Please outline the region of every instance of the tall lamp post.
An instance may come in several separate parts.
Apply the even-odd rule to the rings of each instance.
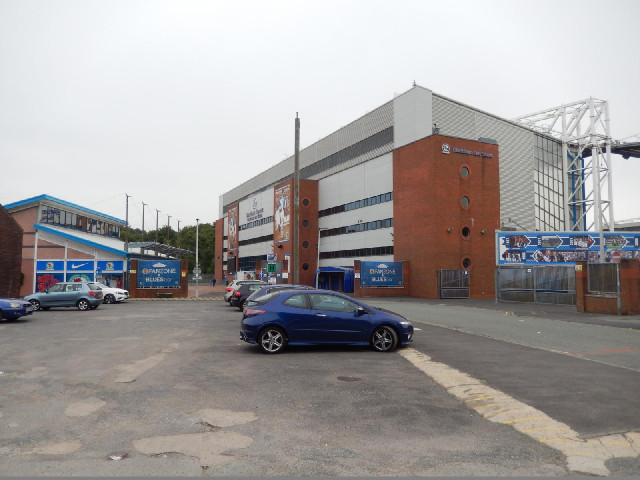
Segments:
[[[196,222],[196,242],[195,267],[194,271],[196,282],[196,298],[198,298],[199,277],[200,273],[199,263],[198,248],[199,226],[199,220],[197,217]]]

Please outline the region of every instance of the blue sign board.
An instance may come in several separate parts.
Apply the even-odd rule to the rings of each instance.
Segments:
[[[55,260],[43,261],[40,260],[36,262],[36,268],[38,272],[43,272],[64,271],[64,261],[57,261]]]
[[[545,264],[572,265],[577,261],[600,262],[600,238],[598,232],[503,232],[497,234],[497,265],[540,265]],[[624,258],[640,258],[640,233],[623,232],[608,232],[603,234],[604,244],[604,262],[616,262]]]
[[[124,262],[121,260],[104,261],[100,260],[102,261],[97,261],[97,269],[102,271],[102,273],[108,273],[117,272],[119,273],[123,271]]]
[[[360,287],[403,287],[403,267],[402,262],[361,262]]]
[[[138,265],[137,288],[179,288],[181,280],[180,260],[154,260],[152,261],[139,261]]]
[[[86,260],[82,259],[80,260],[67,260],[67,272],[74,272],[78,271],[87,272],[93,272],[95,269],[95,264],[94,260]]]

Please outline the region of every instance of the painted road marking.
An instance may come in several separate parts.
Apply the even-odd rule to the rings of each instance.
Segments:
[[[566,424],[556,421],[541,411],[516,400],[502,392],[489,387],[482,382],[445,364],[432,361],[430,357],[412,348],[399,350],[400,355],[443,387],[451,394],[490,421],[511,426],[518,431],[546,445],[562,452],[565,456],[569,470],[594,475],[609,476],[610,472],[605,465],[605,461],[611,458],[633,457],[640,456],[640,432],[630,432],[623,434],[615,434],[584,440]],[[487,399],[492,402],[483,404]]]

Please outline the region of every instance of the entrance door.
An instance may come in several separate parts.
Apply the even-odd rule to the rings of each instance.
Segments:
[[[469,270],[439,270],[439,280],[440,298],[444,299],[449,298],[470,298],[469,277]]]

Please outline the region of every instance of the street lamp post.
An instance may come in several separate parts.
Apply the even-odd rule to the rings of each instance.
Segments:
[[[196,251],[195,258],[196,258],[194,271],[196,282],[196,298],[198,298],[199,277],[200,273],[199,263],[198,248],[199,226],[199,220],[197,217],[196,222]]]

